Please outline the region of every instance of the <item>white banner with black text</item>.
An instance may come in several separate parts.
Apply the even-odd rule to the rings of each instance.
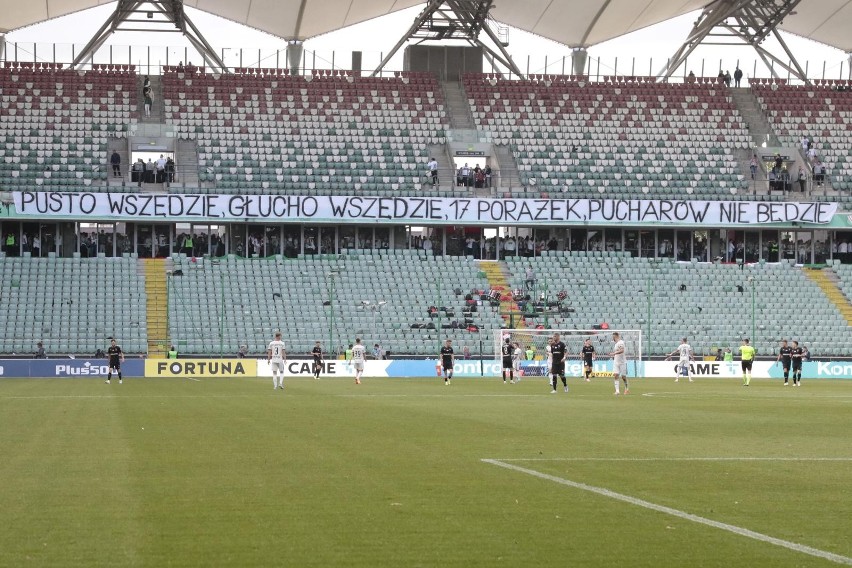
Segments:
[[[128,220],[186,220],[343,222],[450,224],[522,224],[527,225],[565,223],[589,224],[662,223],[677,225],[748,225],[801,223],[829,224],[838,209],[837,203],[819,202],[806,203],[784,202],[674,200],[560,199],[511,199],[432,197],[299,196],[277,195],[221,195],[52,192],[13,192],[16,214],[29,217],[117,218]]]

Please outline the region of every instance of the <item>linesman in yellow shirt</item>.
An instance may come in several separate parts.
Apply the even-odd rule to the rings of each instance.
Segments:
[[[739,348],[741,359],[741,364],[743,375],[743,386],[749,386],[751,378],[752,369],[755,353],[755,348],[749,344],[749,339],[747,338],[742,340],[742,344]]]

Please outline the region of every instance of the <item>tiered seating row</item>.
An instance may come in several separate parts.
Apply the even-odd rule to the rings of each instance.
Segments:
[[[552,290],[567,290],[569,303],[577,312],[550,323],[551,327],[590,329],[593,325],[606,322],[614,329],[648,329],[649,281],[652,320],[651,355],[670,353],[685,335],[698,354],[711,354],[715,348],[729,346],[735,349],[742,338],[751,336],[751,295],[747,277],[754,276],[758,291],[756,297],[756,338],[752,338],[760,356],[776,354],[780,338],[795,339],[807,345],[814,354],[852,355],[852,332],[841,315],[821,291],[800,269],[788,264],[762,264],[743,270],[734,265],[696,263],[656,262],[617,252],[593,257],[588,253],[552,253],[547,256],[515,262],[510,259],[513,287],[523,287],[526,266],[532,264],[540,283]],[[808,305],[807,310],[778,310],[777,305]]]
[[[146,293],[143,278],[137,274],[137,260],[129,258],[99,258],[90,260],[50,258],[0,258],[0,293],[3,299],[3,308],[0,312],[0,353],[34,353],[36,342],[42,341],[49,355],[82,354],[93,355],[98,348],[106,349],[110,337],[115,337],[126,352],[133,354],[147,353]]]
[[[479,335],[462,328],[439,329],[453,321],[464,322],[465,294],[473,289],[484,290],[489,286],[474,262],[456,257],[433,257],[417,250],[355,251],[342,257],[310,257],[282,260],[249,260],[229,258],[218,264],[192,263],[178,256],[174,268],[183,270],[183,276],[173,280],[169,298],[171,337],[182,352],[205,353],[219,352],[218,330],[224,329],[226,352],[234,352],[244,343],[252,353],[263,353],[275,329],[282,329],[289,354],[306,355],[318,339],[326,350],[341,352],[358,336],[370,347],[376,343],[395,354],[435,355],[440,338],[452,338],[459,353],[466,347],[478,353]],[[480,306],[471,317],[485,338],[493,337],[492,332],[500,327],[501,319],[493,308]],[[427,314],[430,306],[449,308],[433,319]],[[361,302],[387,302],[375,311],[375,325],[372,311]],[[224,325],[220,324],[219,315],[224,313]],[[330,331],[334,345],[328,345]],[[330,273],[336,274],[332,283]]]
[[[107,177],[107,139],[113,136],[125,137],[135,119],[135,73],[131,71],[93,71],[83,72],[26,67],[15,68],[8,66],[0,69],[0,174],[10,188],[80,189]]]
[[[829,85],[799,86],[758,85],[751,87],[774,130],[785,145],[798,146],[803,136],[811,140],[816,150],[818,159],[822,161],[832,178],[833,188],[843,190],[852,188],[852,143],[849,138],[852,127],[852,91],[845,85],[837,85],[833,82]],[[845,90],[838,90],[840,86]]]
[[[653,195],[693,193],[704,196],[730,198],[731,192],[747,186],[734,153],[736,149],[749,147],[750,140],[742,119],[724,88],[718,85],[680,84],[662,84],[645,82],[608,84],[547,78],[540,80],[507,81],[486,75],[465,75],[464,83],[475,121],[492,134],[495,144],[509,144],[515,153],[524,184],[546,190],[585,195],[602,187],[607,191],[647,191]]]
[[[357,190],[411,190],[421,180],[424,164],[428,160],[427,145],[444,143],[445,115],[441,90],[434,77],[426,74],[389,78],[357,78],[338,75],[309,77],[259,74],[214,77],[206,75],[170,72],[163,76],[167,120],[176,125],[179,136],[198,140],[201,180],[213,184],[217,189],[232,190],[252,186],[271,192],[301,192],[323,188]]]

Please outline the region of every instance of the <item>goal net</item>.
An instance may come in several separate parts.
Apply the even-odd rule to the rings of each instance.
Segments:
[[[567,376],[583,376],[583,363],[581,353],[586,339],[590,340],[591,345],[595,350],[595,358],[593,364],[594,374],[598,376],[612,375],[613,371],[612,357],[608,354],[614,350],[613,333],[619,333],[625,347],[628,376],[638,377],[640,367],[639,363],[642,359],[642,330],[613,330],[539,329],[503,329],[495,331],[494,348],[497,361],[502,361],[502,347],[508,337],[511,344],[517,344],[521,351],[520,366],[525,376],[549,376],[548,342],[557,332],[562,342],[566,344],[565,371]]]

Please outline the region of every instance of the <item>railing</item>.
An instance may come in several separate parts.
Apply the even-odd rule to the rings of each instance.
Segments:
[[[91,62],[79,68],[90,69],[92,64],[135,65],[139,75],[159,75],[164,67],[193,62],[199,69],[203,69],[201,56],[194,49],[184,46],[132,46],[108,45],[98,51]],[[668,59],[625,57],[602,58],[588,57],[584,74],[590,81],[606,81],[613,77],[656,76],[668,63]],[[83,50],[83,44],[63,44],[32,42],[5,42],[5,57],[7,61],[61,63],[67,65]],[[285,49],[265,48],[225,48],[217,53],[228,69],[247,68],[268,68],[285,69],[289,67]],[[571,56],[563,53],[555,55],[534,55],[514,54],[514,60],[526,75],[569,75],[573,73]],[[303,53],[300,69],[309,74],[315,70],[351,70],[351,52],[306,50]],[[852,79],[850,65],[841,57],[836,61],[804,62],[804,71],[809,80],[841,80]],[[688,60],[668,79],[673,82],[685,82],[690,72],[715,83],[722,61],[697,58]],[[738,63],[745,74],[742,85],[747,86],[752,79],[768,79],[774,77],[773,68],[766,65],[761,59],[737,60],[729,66],[732,71]],[[376,51],[361,51],[363,75],[371,74],[384,57],[384,53]],[[390,76],[403,69],[404,54],[400,52],[379,75]],[[484,59],[482,69],[511,77],[511,73]],[[780,79],[796,84],[803,83],[785,71],[776,69]]]

